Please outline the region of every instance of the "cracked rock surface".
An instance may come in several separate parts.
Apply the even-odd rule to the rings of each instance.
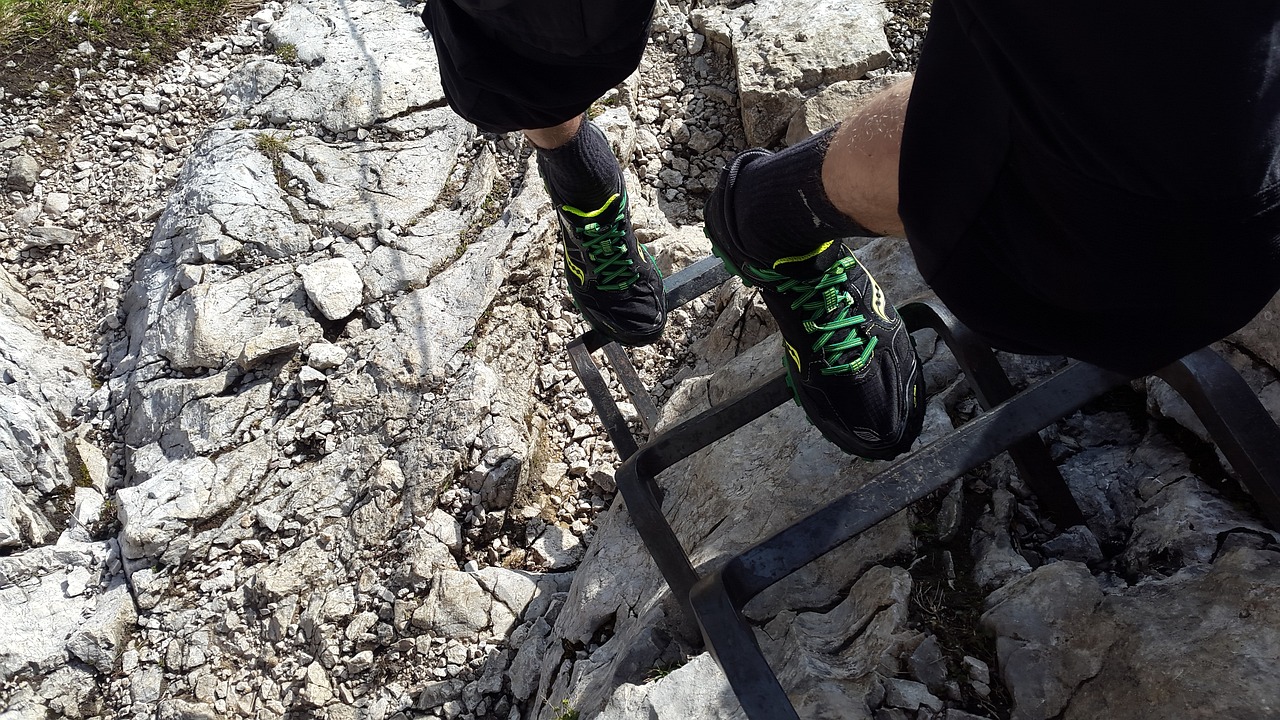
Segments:
[[[144,71],[129,50],[81,47],[67,56],[80,84],[6,99],[0,145],[7,194],[0,199],[0,612],[0,720],[47,718],[690,719],[744,717],[720,669],[685,621],[616,495],[617,456],[569,364],[565,346],[586,329],[564,293],[554,214],[521,136],[483,135],[448,111],[416,5],[374,0],[267,2],[227,35],[182,52],[174,63]],[[992,461],[774,586],[745,608],[749,626],[802,717],[889,720],[1177,716],[1193,703],[1205,716],[1263,718],[1277,704],[1277,540],[1189,407],[1164,383],[1149,378],[1121,388],[1042,433],[1087,517],[1083,526],[1057,527],[1005,457]],[[733,3],[660,1],[642,67],[590,110],[624,161],[636,229],[667,275],[708,255],[700,210],[724,163],[750,144],[800,140],[912,65],[929,8],[916,2]],[[665,513],[697,568],[708,569],[864,483],[887,465],[840,454],[788,403],[661,475]],[[675,310],[659,343],[627,351],[669,427],[776,373],[782,344],[758,294],[734,280]],[[949,349],[931,331],[915,333],[931,398],[921,444],[936,439],[980,412]],[[1216,346],[1280,418],[1280,299],[1248,327]],[[896,302],[929,294],[901,238],[849,241]],[[1062,368],[1062,358],[1000,357],[1019,387]],[[608,385],[637,432],[640,415],[607,367]]]

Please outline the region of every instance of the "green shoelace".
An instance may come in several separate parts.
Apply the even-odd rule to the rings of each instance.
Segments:
[[[633,261],[628,255],[626,243],[625,220],[625,205],[621,205],[618,214],[614,221],[608,224],[593,222],[574,229],[583,240],[582,244],[598,278],[603,281],[598,284],[599,289],[610,291],[628,290],[640,277],[633,268]]]
[[[820,371],[824,376],[856,372],[863,369],[872,357],[879,338],[872,337],[869,342],[857,334],[857,328],[868,322],[865,315],[852,313],[854,299],[849,293],[840,289],[848,280],[846,270],[856,265],[856,259],[845,257],[835,262],[816,280],[798,280],[765,268],[751,268],[751,272],[779,292],[798,294],[791,304],[791,309],[809,311],[809,318],[802,323],[806,333],[815,336],[811,351],[821,354],[828,365]],[[843,363],[838,362],[841,355],[859,348],[863,348],[857,357]],[[828,317],[828,321],[820,322],[823,317]]]

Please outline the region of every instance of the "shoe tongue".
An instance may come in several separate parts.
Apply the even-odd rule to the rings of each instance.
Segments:
[[[808,280],[818,278],[843,255],[843,245],[841,240],[834,240],[817,247],[808,253],[787,258],[774,264],[773,269],[777,272],[797,280]]]

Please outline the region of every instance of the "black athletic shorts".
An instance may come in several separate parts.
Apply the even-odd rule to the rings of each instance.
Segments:
[[[637,68],[646,44],[654,0],[428,0],[422,17],[432,36],[439,60],[441,78],[448,101],[455,112],[489,133],[553,127],[578,115]]]
[[[1248,323],[1280,288],[1280,2],[1243,0],[1228,12],[1188,0],[1136,0],[1129,2],[1028,3],[1023,0],[936,0],[908,108],[901,157],[899,208],[922,275],[959,318],[998,347],[1017,352],[1063,354],[1124,372],[1145,374]]]

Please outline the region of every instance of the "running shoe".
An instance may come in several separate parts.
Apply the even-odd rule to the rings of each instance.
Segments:
[[[905,325],[878,285],[841,240],[822,243],[804,255],[768,259],[754,255],[734,236],[735,221],[731,199],[738,169],[744,161],[768,151],[751,150],[739,155],[723,172],[719,184],[708,200],[705,212],[706,231],[716,256],[747,285],[759,289],[783,336],[787,378],[796,400],[822,435],[848,453],[872,459],[890,459],[910,449],[922,426],[926,400],[921,365]]]
[[[661,274],[652,256],[637,242],[629,218],[626,188],[622,187],[599,208],[581,209],[561,202],[552,194],[560,224],[567,282],[574,303],[590,325],[610,339],[625,345],[637,346],[652,343],[661,336],[666,324],[666,307]]]

